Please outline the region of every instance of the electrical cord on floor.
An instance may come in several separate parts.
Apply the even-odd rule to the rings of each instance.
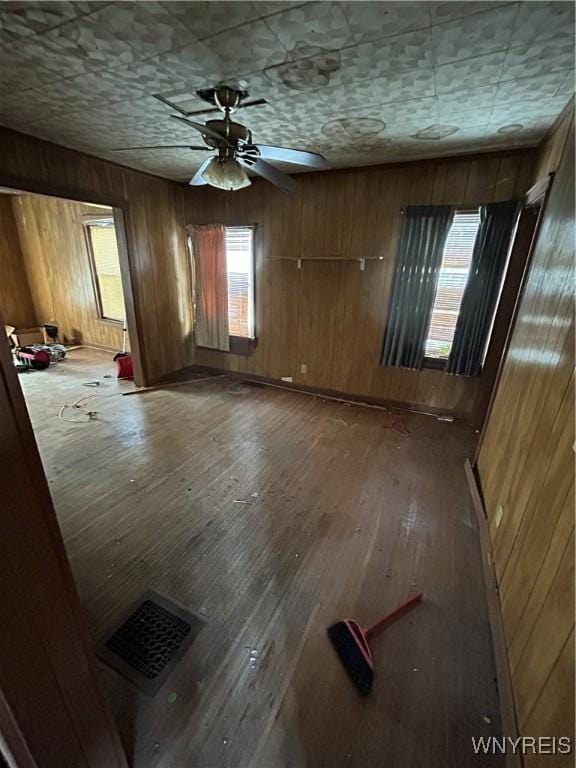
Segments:
[[[90,410],[81,403],[95,396],[93,395],[89,395],[78,399],[73,404],[63,404],[59,412],[59,419],[69,423],[86,423],[89,421],[97,420],[97,416],[98,412],[94,410]],[[82,417],[87,416],[87,419],[81,418],[65,418],[64,413],[69,409],[80,411]]]
[[[84,396],[77,399],[74,403],[70,404],[66,403],[61,406],[59,413],[59,419],[67,423],[84,424],[89,422],[98,420],[98,411],[87,408],[84,403],[91,398],[98,397],[102,399],[121,396],[122,392],[118,392],[102,396],[94,394]],[[69,408],[74,412],[79,412],[80,418],[65,418],[64,415]]]

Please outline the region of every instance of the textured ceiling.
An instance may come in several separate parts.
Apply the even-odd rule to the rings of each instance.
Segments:
[[[194,92],[223,80],[243,80],[251,98],[264,99],[269,103],[237,112],[234,118],[251,128],[255,141],[322,151],[334,168],[538,143],[574,92],[574,2],[309,2],[58,2],[0,2],[0,124],[170,179],[187,181],[206,155],[185,150],[157,150],[114,153],[113,148],[150,144],[198,143],[199,135],[168,116],[174,111],[156,95],[190,112],[207,108]]]

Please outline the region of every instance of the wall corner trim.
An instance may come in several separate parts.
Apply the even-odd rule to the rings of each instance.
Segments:
[[[463,464],[478,524],[486,598],[494,652],[503,735],[514,739],[519,736],[512,683],[498,589],[492,554],[488,524],[480,487],[473,467],[468,457]],[[523,764],[521,755],[506,751],[506,768],[522,768]]]

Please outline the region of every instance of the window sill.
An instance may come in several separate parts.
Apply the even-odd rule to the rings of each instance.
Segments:
[[[205,347],[198,345],[198,349],[206,349],[210,351],[215,351],[220,352],[223,354],[234,354],[242,356],[250,356],[256,348],[257,344],[257,339],[253,338],[234,336],[229,336],[229,349],[228,351]]]
[[[422,367],[428,369],[432,369],[436,370],[445,371],[448,362],[448,358],[424,358]]]
[[[247,356],[252,355],[257,345],[257,338],[230,336],[229,339],[230,348],[229,353]]]
[[[98,317],[96,321],[100,324],[116,327],[123,328],[123,321],[117,320],[107,319],[109,318]]]

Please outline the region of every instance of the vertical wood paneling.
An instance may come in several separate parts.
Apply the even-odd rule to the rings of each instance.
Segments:
[[[474,205],[479,201],[492,202],[498,185],[498,178],[501,165],[501,161],[499,157],[492,159],[482,159],[471,162],[464,203]]]
[[[537,180],[544,177],[549,173],[557,170],[560,164],[565,145],[569,137],[573,122],[574,114],[574,106],[567,106],[562,116],[561,116],[555,129],[545,142],[538,156],[534,169],[534,179]]]
[[[39,323],[53,321],[59,324],[61,338],[118,349],[122,348],[122,325],[98,320],[98,310],[83,223],[83,216],[88,213],[97,214],[100,210],[77,203],[39,196],[13,196],[13,207],[19,234],[20,245],[36,312]],[[111,215],[111,211],[105,210],[106,214]]]
[[[296,383],[472,416],[480,396],[490,390],[495,371],[474,379],[446,375],[436,370],[411,371],[380,367],[379,360],[403,206],[411,204],[477,204],[505,199],[524,193],[532,182],[525,172],[533,166],[534,152],[506,153],[326,174],[299,176],[299,193],[286,196],[260,181],[234,195],[206,189],[190,191],[183,200],[185,224],[217,222],[232,224],[259,222],[262,250],[258,253],[256,274],[258,346],[250,358],[198,349],[198,363],[275,378],[291,376]],[[362,273],[356,261],[304,261],[300,272],[295,262],[279,260],[301,257],[369,258]],[[302,363],[309,369],[305,375],[300,372]]]
[[[80,768],[126,768],[126,762],[112,718],[97,682],[94,650],[88,639],[69,563],[21,389],[12,362],[7,340],[4,336],[0,341],[0,489],[3,510],[0,516],[0,581],[3,590],[0,605],[0,665],[1,715],[11,714],[38,768],[57,766]],[[0,762],[5,766],[5,753],[3,748]],[[2,728],[4,742],[6,724],[3,717]]]
[[[517,181],[521,173],[522,161],[522,156],[501,157],[498,174],[498,178],[493,193],[493,201],[497,202],[521,196],[529,185],[530,181],[524,181],[520,190],[516,190]]]
[[[194,363],[194,353],[187,256],[182,221],[179,215],[180,197],[187,193],[175,184],[9,130],[0,128],[0,186],[64,197],[68,199],[119,206],[124,212],[134,307],[134,325],[138,335],[144,383],[150,383]]]
[[[18,328],[32,327],[36,325],[37,319],[19,241],[18,232],[11,204],[11,196],[0,194],[0,310],[5,322]]]
[[[521,727],[525,724],[537,702],[564,647],[574,628],[574,536],[571,535],[562,556],[542,609],[536,618],[530,635],[519,661],[519,666],[515,673],[515,693],[518,717]],[[575,688],[573,675],[562,682],[569,690]],[[573,735],[573,732],[563,735]]]
[[[490,417],[480,451],[477,468],[484,495],[500,592],[502,612],[520,732],[532,736],[574,736],[574,305],[574,116],[568,115],[544,147],[535,170],[535,181],[552,171],[557,171],[546,209]],[[573,765],[572,755],[554,759],[556,765]],[[529,758],[526,765],[541,765],[536,758]]]
[[[574,701],[570,696],[570,689],[565,683],[574,673],[574,658],[575,654],[574,629],[572,631],[556,661],[546,685],[534,707],[526,724],[525,730],[528,735],[549,734],[553,736],[562,736],[570,733],[574,723],[573,713]],[[541,757],[529,754],[524,759],[526,768],[535,768],[542,765]],[[564,765],[568,766],[573,765],[573,756],[569,756],[564,759]],[[556,765],[560,764],[557,757],[555,761]]]

